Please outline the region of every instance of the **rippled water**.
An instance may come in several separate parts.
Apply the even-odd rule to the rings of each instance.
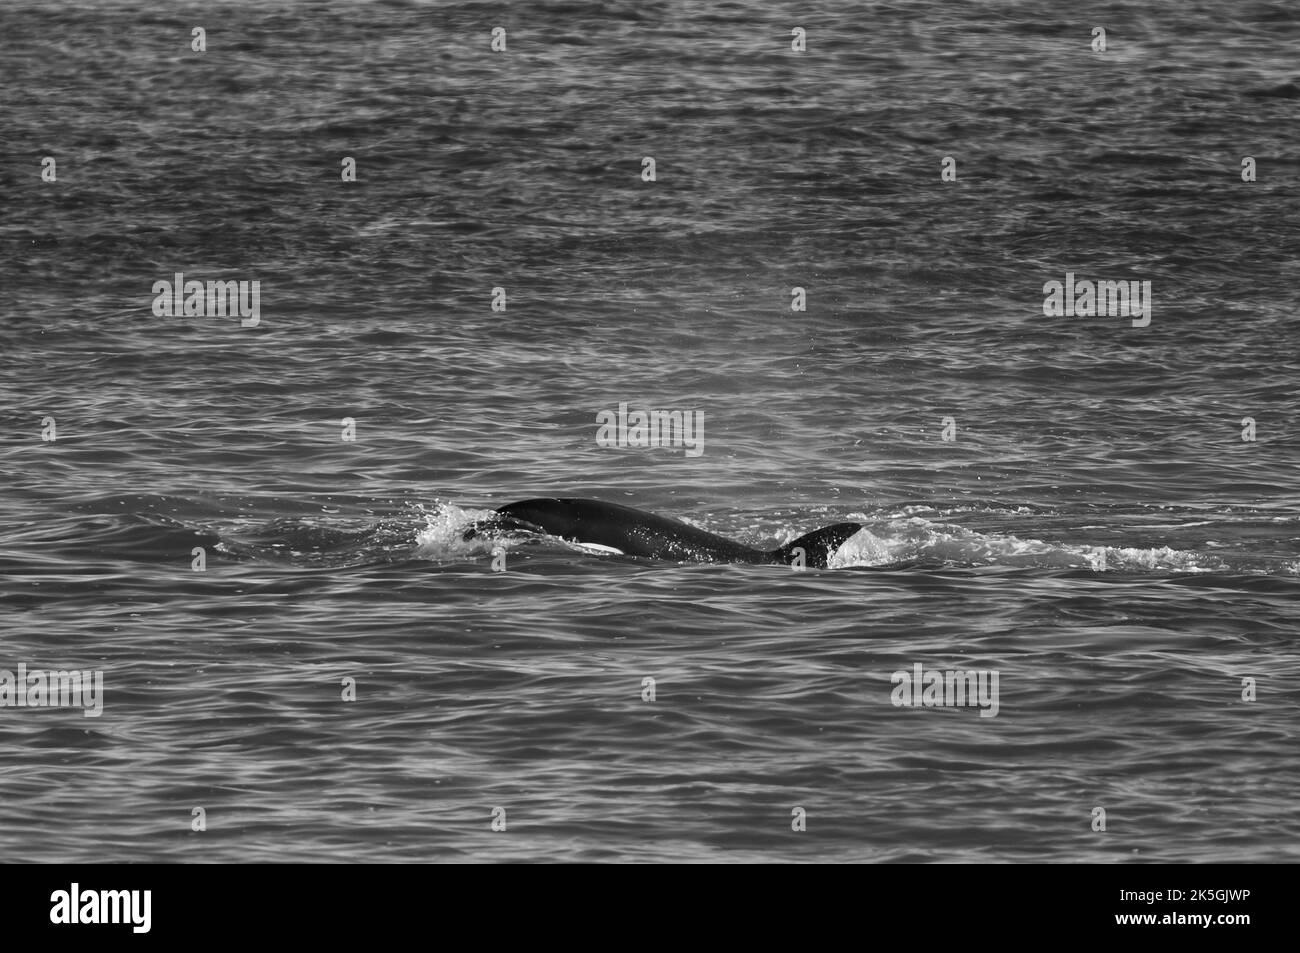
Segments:
[[[1291,3],[821,3],[790,11],[752,3],[366,4],[335,1],[178,9],[123,3],[0,6],[0,59],[6,87],[0,154],[1,414],[0,668],[103,670],[103,712],[0,707],[0,847],[62,860],[1297,860],[1300,568],[1297,117],[1300,14]],[[764,549],[841,519],[865,524],[825,571],[742,565],[682,565],[585,554],[559,543],[505,543],[504,572],[493,572],[492,540],[461,541],[464,526],[505,501],[541,495],[598,497],[664,514]],[[704,452],[597,446],[595,415],[620,406],[704,413]],[[186,277],[261,281],[260,319],[154,316],[153,282]],[[894,706],[891,674],[923,668],[998,671],[999,711]],[[1078,278],[1151,281],[1152,319],[1044,316],[1044,283]],[[807,53],[790,50],[793,26],[807,29]],[[205,27],[207,52],[190,51],[193,27]]]

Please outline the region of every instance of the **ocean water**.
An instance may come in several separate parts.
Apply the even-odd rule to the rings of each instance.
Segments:
[[[1300,11],[1292,2],[1018,3],[366,3],[304,3],[0,5],[0,416],[0,669],[102,671],[102,709],[0,707],[0,851],[6,858],[75,861],[1296,861],[1299,857],[1300,613],[1300,240]],[[462,541],[463,527],[506,501],[544,495],[596,497],[666,514],[763,549],[842,519],[865,524],[825,569],[659,562],[588,554],[558,542]],[[703,414],[703,449],[598,445],[596,415],[628,408]],[[1150,282],[1150,318],[1044,314],[1045,283],[1075,279]],[[893,675],[916,668],[998,673],[998,707],[895,705]],[[155,281],[259,281],[259,318],[154,314]]]

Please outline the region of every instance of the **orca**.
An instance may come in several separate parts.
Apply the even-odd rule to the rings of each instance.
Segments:
[[[797,558],[796,549],[803,550],[804,566],[826,569],[829,558],[844,542],[860,530],[863,524],[846,522],[820,528],[772,551],[758,550],[673,519],[619,504],[590,499],[566,498],[538,498],[509,503],[496,509],[494,517],[476,522],[462,534],[465,541],[486,534],[544,534],[604,552],[637,557],[692,562],[724,562],[762,564],[790,564]]]

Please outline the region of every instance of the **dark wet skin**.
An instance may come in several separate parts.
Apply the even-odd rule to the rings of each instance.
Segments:
[[[862,527],[858,523],[841,523],[819,529],[773,551],[757,550],[674,519],[622,505],[597,500],[566,498],[539,498],[510,503],[497,509],[498,518],[477,524],[465,533],[465,539],[496,532],[542,533],[574,542],[610,547],[630,556],[688,562],[790,563],[796,558],[795,548],[804,549],[805,566],[824,569],[830,554]]]

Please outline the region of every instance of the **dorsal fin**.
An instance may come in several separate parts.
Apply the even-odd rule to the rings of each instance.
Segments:
[[[768,554],[772,561],[790,564],[795,558],[794,549],[804,549],[805,566],[815,568],[826,568],[830,555],[846,541],[862,529],[862,524],[845,522],[823,527],[800,537]]]

